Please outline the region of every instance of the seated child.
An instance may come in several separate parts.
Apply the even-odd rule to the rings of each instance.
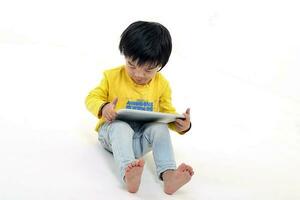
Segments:
[[[171,91],[169,83],[159,71],[163,69],[167,63],[172,49],[172,43],[169,31],[161,24],[154,22],[137,21],[129,25],[124,31],[121,36],[119,47],[120,52],[124,55],[126,64],[120,66],[112,69],[106,70],[100,84],[89,93],[85,102],[88,110],[99,119],[96,129],[98,133],[98,137],[103,147],[112,153],[118,167],[121,181],[125,184],[128,191],[134,193],[138,191],[144,166],[144,161],[141,157],[152,150],[158,178],[164,182],[164,192],[168,194],[172,194],[185,184],[189,182],[194,173],[192,167],[183,163],[177,167],[174,156],[169,130],[169,128],[177,132],[182,135],[191,129],[190,114],[190,109],[186,109],[184,120],[178,119],[174,122],[166,124],[156,122],[148,123],[144,123],[132,121],[124,121],[116,120],[116,111],[123,108],[141,110],[169,113],[177,113],[171,102]]]

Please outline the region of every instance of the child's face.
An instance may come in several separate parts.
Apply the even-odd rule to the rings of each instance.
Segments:
[[[126,68],[125,66],[126,71],[130,77],[136,84],[143,85],[149,83],[156,74],[160,68],[159,66],[144,65],[140,66],[137,65],[137,61],[133,61],[129,58],[125,58],[126,60]]]

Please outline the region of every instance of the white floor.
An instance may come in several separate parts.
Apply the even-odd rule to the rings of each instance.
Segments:
[[[300,178],[299,171],[300,165],[299,158],[300,146],[299,125],[297,131],[290,116],[286,116],[286,127],[279,127],[272,131],[255,128],[258,122],[249,122],[245,124],[235,124],[231,126],[217,122],[205,131],[201,126],[208,121],[198,120],[195,114],[193,131],[185,136],[172,135],[178,163],[183,162],[189,163],[194,167],[195,175],[191,182],[171,197],[163,193],[161,182],[157,180],[151,153],[145,157],[146,164],[140,189],[137,194],[128,194],[118,181],[113,157],[99,146],[96,136],[92,134],[88,127],[74,131],[66,131],[56,130],[54,126],[48,127],[43,130],[36,130],[25,127],[16,127],[12,124],[4,124],[5,121],[1,120],[1,126],[0,155],[1,159],[0,172],[0,199],[101,199],[105,198],[112,199],[232,199],[291,200],[296,200],[300,198]],[[203,126],[211,126],[207,124]]]

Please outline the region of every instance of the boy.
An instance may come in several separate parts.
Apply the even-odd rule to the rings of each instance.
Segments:
[[[168,82],[159,71],[167,64],[172,48],[172,43],[169,31],[162,24],[151,22],[137,21],[128,26],[122,34],[119,47],[120,52],[125,56],[126,64],[117,68],[111,69],[104,72],[104,76],[99,86],[92,90],[86,98],[85,102],[88,110],[100,119],[97,125],[98,137],[103,147],[112,153],[119,169],[120,177],[125,184],[129,192],[134,193],[138,191],[145,161],[140,158],[152,149],[158,177],[164,182],[164,192],[168,194],[172,194],[185,184],[189,182],[194,173],[192,167],[183,163],[177,168],[175,161],[168,127],[169,128],[183,135],[191,128],[190,117],[190,109],[187,109],[184,120],[178,119],[174,122],[169,124],[155,123],[145,123],[130,121],[125,121],[115,120],[117,115],[116,111],[122,108],[152,111],[168,113],[177,113],[171,102],[171,90]]]

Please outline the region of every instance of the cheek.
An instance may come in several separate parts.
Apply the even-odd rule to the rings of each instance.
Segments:
[[[136,77],[135,76],[134,72],[132,72],[128,71],[128,75],[132,78]]]
[[[153,79],[153,77],[149,77],[151,78],[147,78],[147,81],[149,81]]]
[[[154,75],[151,76],[147,79],[151,80],[155,77],[155,73]]]

